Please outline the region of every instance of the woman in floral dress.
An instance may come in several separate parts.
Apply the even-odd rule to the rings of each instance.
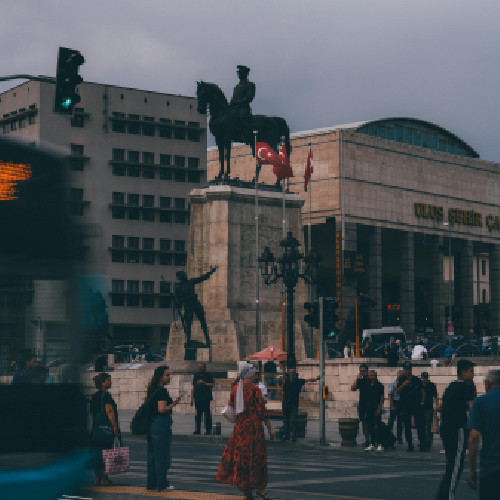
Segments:
[[[267,467],[267,452],[262,422],[264,422],[269,432],[270,438],[273,439],[274,435],[259,387],[251,382],[252,375],[257,371],[253,365],[246,363],[240,369],[239,381],[233,388],[230,395],[229,405],[233,407],[237,416],[235,426],[223,453],[216,477],[217,481],[236,486],[245,494],[245,499],[253,499],[252,490],[256,490],[256,499],[270,499],[266,492],[268,474]]]

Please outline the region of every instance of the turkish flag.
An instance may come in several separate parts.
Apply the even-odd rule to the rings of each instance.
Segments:
[[[267,164],[280,167],[282,165],[280,157],[267,143],[257,142],[256,147],[256,160],[259,166]]]
[[[310,149],[308,156],[304,174],[304,189],[307,193],[307,189],[310,178],[314,170],[313,169],[313,156],[311,148]]]
[[[280,151],[279,156],[281,163],[279,166],[273,166],[273,172],[276,176],[278,180],[280,180],[294,176],[289,160],[287,156],[286,150],[284,145],[282,145]]]

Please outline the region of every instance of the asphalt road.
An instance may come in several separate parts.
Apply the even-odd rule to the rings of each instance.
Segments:
[[[324,451],[306,450],[298,448],[270,448],[268,452],[269,477],[268,492],[274,498],[295,500],[302,499],[414,500],[433,499],[444,468],[443,460],[432,458],[426,459],[396,456],[390,452],[362,454],[328,449]],[[154,495],[164,498],[181,499],[209,498],[214,499],[235,498],[242,495],[237,489],[216,482],[215,477],[219,461],[223,451],[223,445],[173,444],[173,461],[169,476],[170,482],[176,486],[176,491]],[[114,477],[116,488],[92,488],[78,494],[93,500],[134,500],[146,497],[145,483],[146,469],[146,442],[131,440],[125,444],[130,446],[131,462],[130,472]],[[464,473],[457,490],[456,500],[473,500],[478,495],[467,487]]]

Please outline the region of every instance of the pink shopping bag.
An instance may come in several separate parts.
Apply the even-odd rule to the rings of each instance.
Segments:
[[[128,472],[130,468],[129,461],[129,447],[116,447],[112,449],[106,449],[102,451],[103,457],[103,461],[105,465],[105,474],[110,475],[118,474]]]

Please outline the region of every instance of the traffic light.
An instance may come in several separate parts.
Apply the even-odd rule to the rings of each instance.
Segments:
[[[335,298],[327,297],[323,299],[323,338],[326,340],[334,340],[338,333],[337,324],[339,319],[338,312],[339,305],[337,300]]]
[[[79,103],[81,99],[77,91],[76,86],[84,80],[79,74],[79,68],[85,61],[83,57],[79,51],[63,47],[59,47],[56,78],[55,103],[55,112],[67,114],[72,114],[74,106]]]
[[[327,401],[329,393],[328,386],[322,386],[322,399]]]
[[[316,300],[312,302],[308,302],[304,303],[304,308],[309,312],[304,317],[304,321],[309,324],[313,328],[319,328],[320,324],[319,309],[319,302],[320,301]]]

